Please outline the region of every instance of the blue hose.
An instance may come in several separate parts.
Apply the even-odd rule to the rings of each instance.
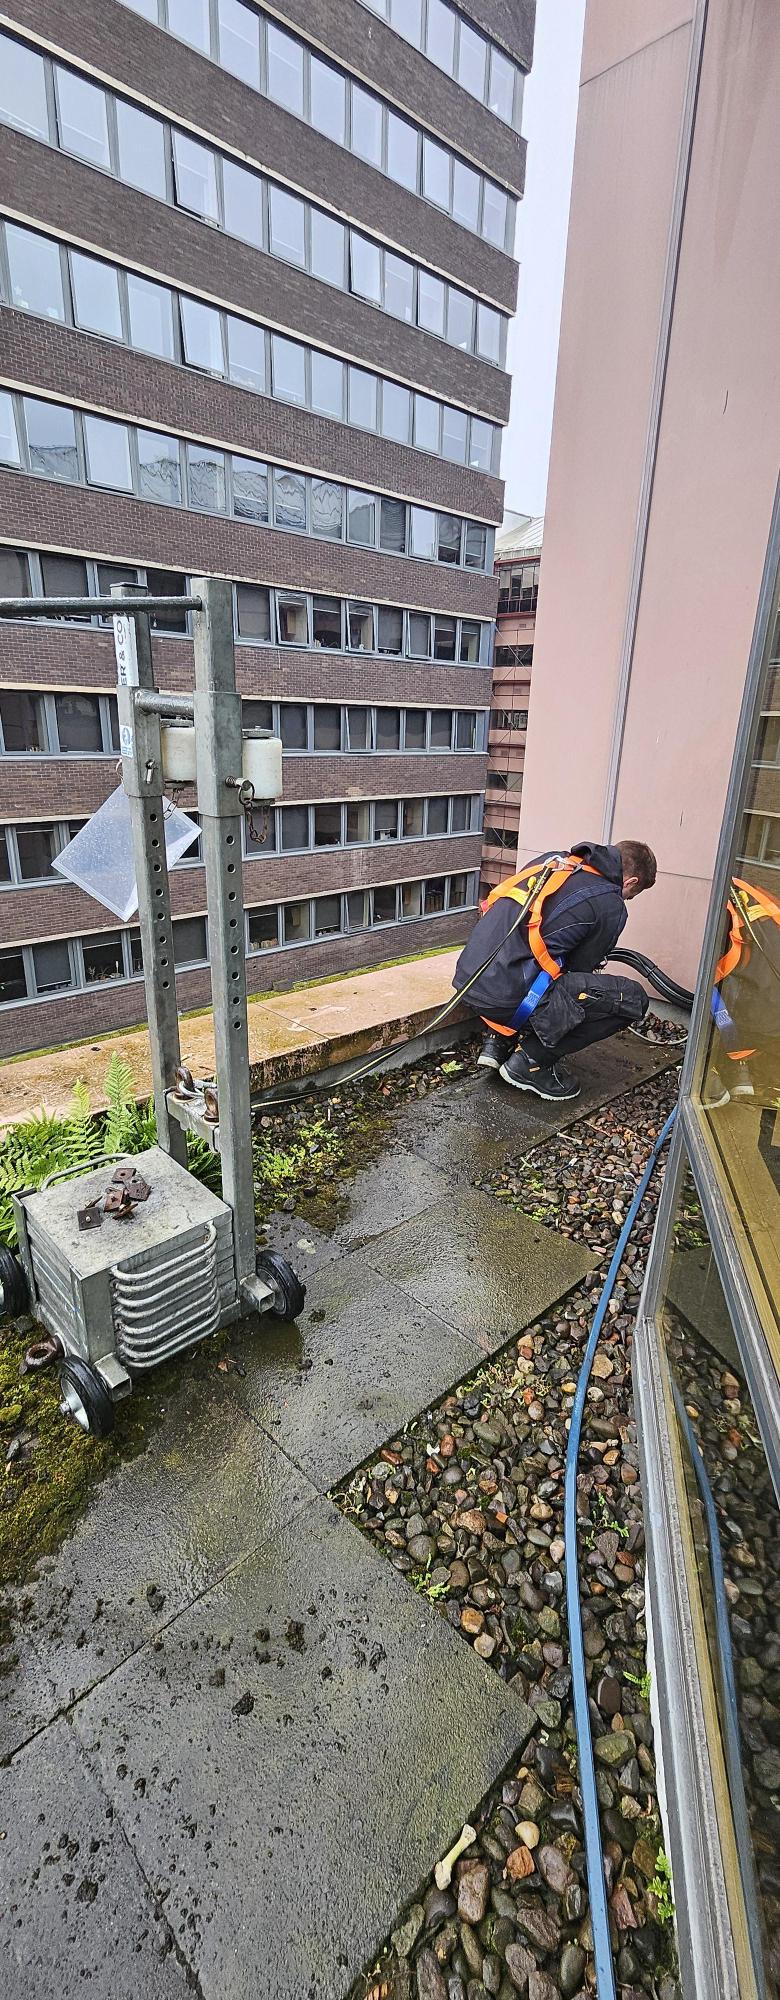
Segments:
[[[565,1481],[565,1512],[566,1592],[574,1713],[579,1759],[588,1883],[598,2000],[617,2000],[609,1926],[601,1834],[586,1673],[579,1589],[577,1541],[577,1467],[585,1399],[596,1349],[621,1262],[661,1150],[670,1134],[676,1117],[676,1106],[655,1142],[619,1236],[589,1334],[576,1389],[566,1454]]]

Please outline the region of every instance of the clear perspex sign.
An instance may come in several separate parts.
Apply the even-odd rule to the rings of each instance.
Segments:
[[[53,859],[53,867],[126,923],[137,910],[138,902],[130,807],[124,787],[120,785],[92,816],[63,851]],[[170,868],[198,837],[200,828],[189,816],[167,799],[163,799],[166,857]]]

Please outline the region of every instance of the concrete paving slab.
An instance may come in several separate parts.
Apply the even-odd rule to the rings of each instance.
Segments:
[[[25,1749],[3,1773],[0,1813],[0,1952],[3,1994],[10,2000],[47,2000],[47,1996],[87,1990],[93,2000],[183,2000],[191,1993],[168,1930],[115,1818],[114,1811],[87,1768],[70,1725],[60,1720]]]
[[[166,1895],[165,1912],[202,2000],[340,2000],[380,1943],[392,1914],[413,1893],[490,1784],[525,1745],[533,1719],[527,1708],[327,1500],[321,1500],[179,1619],[74,1711],[75,1727],[152,1889]],[[74,1991],[70,1965],[59,1967],[62,1990]]]
[[[322,1492],[357,1466],[422,1408],[439,1398],[479,1362],[482,1352],[476,1343],[381,1277],[358,1252],[322,1266],[295,1328],[267,1318],[257,1340],[238,1332],[230,1348],[246,1367],[246,1378],[231,1377],[243,1405]]]
[[[412,1152],[403,1157],[389,1154],[357,1174],[352,1182],[345,1184],[347,1210],[335,1233],[335,1241],[346,1250],[358,1248],[381,1233],[421,1213],[435,1202],[444,1198],[448,1191],[448,1182],[444,1174]]]
[[[483,1353],[491,1353],[536,1319],[583,1278],[596,1262],[590,1251],[521,1214],[507,1211],[499,1203],[476,1191],[457,1189],[417,1218],[381,1236],[365,1251],[366,1258],[387,1278],[421,1304],[429,1307],[479,1345]]]
[[[32,1605],[25,1626],[55,1693],[50,1716],[102,1677],[248,1552],[311,1501],[315,1492],[299,1470],[261,1430],[231,1389],[238,1377],[218,1375],[215,1353],[213,1382],[202,1374],[188,1382],[186,1360],[172,1396],[143,1455],[127,1463],[93,1490],[87,1512],[57,1557],[47,1563],[28,1593]]]
[[[0,1765],[41,1729],[57,1709],[56,1692],[38,1657],[27,1623],[31,1598],[30,1588],[4,1592],[2,1603],[2,1641],[0,1645]]]

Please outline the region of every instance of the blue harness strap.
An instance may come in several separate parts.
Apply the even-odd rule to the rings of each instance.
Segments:
[[[519,1029],[524,1025],[537,1006],[552,983],[552,975],[542,968],[537,974],[532,984],[518,1006],[512,1020],[512,1026]]]
[[[711,998],[711,1011],[712,1017],[717,1027],[722,1034],[726,1035],[730,1029],[733,1029],[734,1024],[717,986],[713,990]]]

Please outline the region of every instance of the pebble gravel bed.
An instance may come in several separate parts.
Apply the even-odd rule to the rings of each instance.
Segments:
[[[352,1987],[351,2000],[572,2000],[595,1989],[564,1599],[563,1495],[566,1440],[581,1355],[618,1229],[653,1141],[676,1098],[678,1071],[662,1074],[481,1182],[493,1195],[588,1244],[600,1262],[584,1285],[394,1440],[336,1496],[350,1516],[528,1705],[530,1734],[516,1763],[478,1808],[471,1823],[477,1836],[457,1861],[449,1887],[430,1880],[395,1924],[383,1958]],[[676,2000],[674,1929],[657,1800],[644,1623],[644,1529],[630,1379],[630,1341],[658,1194],[659,1174],[630,1244],[589,1385],[578,1485],[582,1608],[612,1936],[620,2000]]]

